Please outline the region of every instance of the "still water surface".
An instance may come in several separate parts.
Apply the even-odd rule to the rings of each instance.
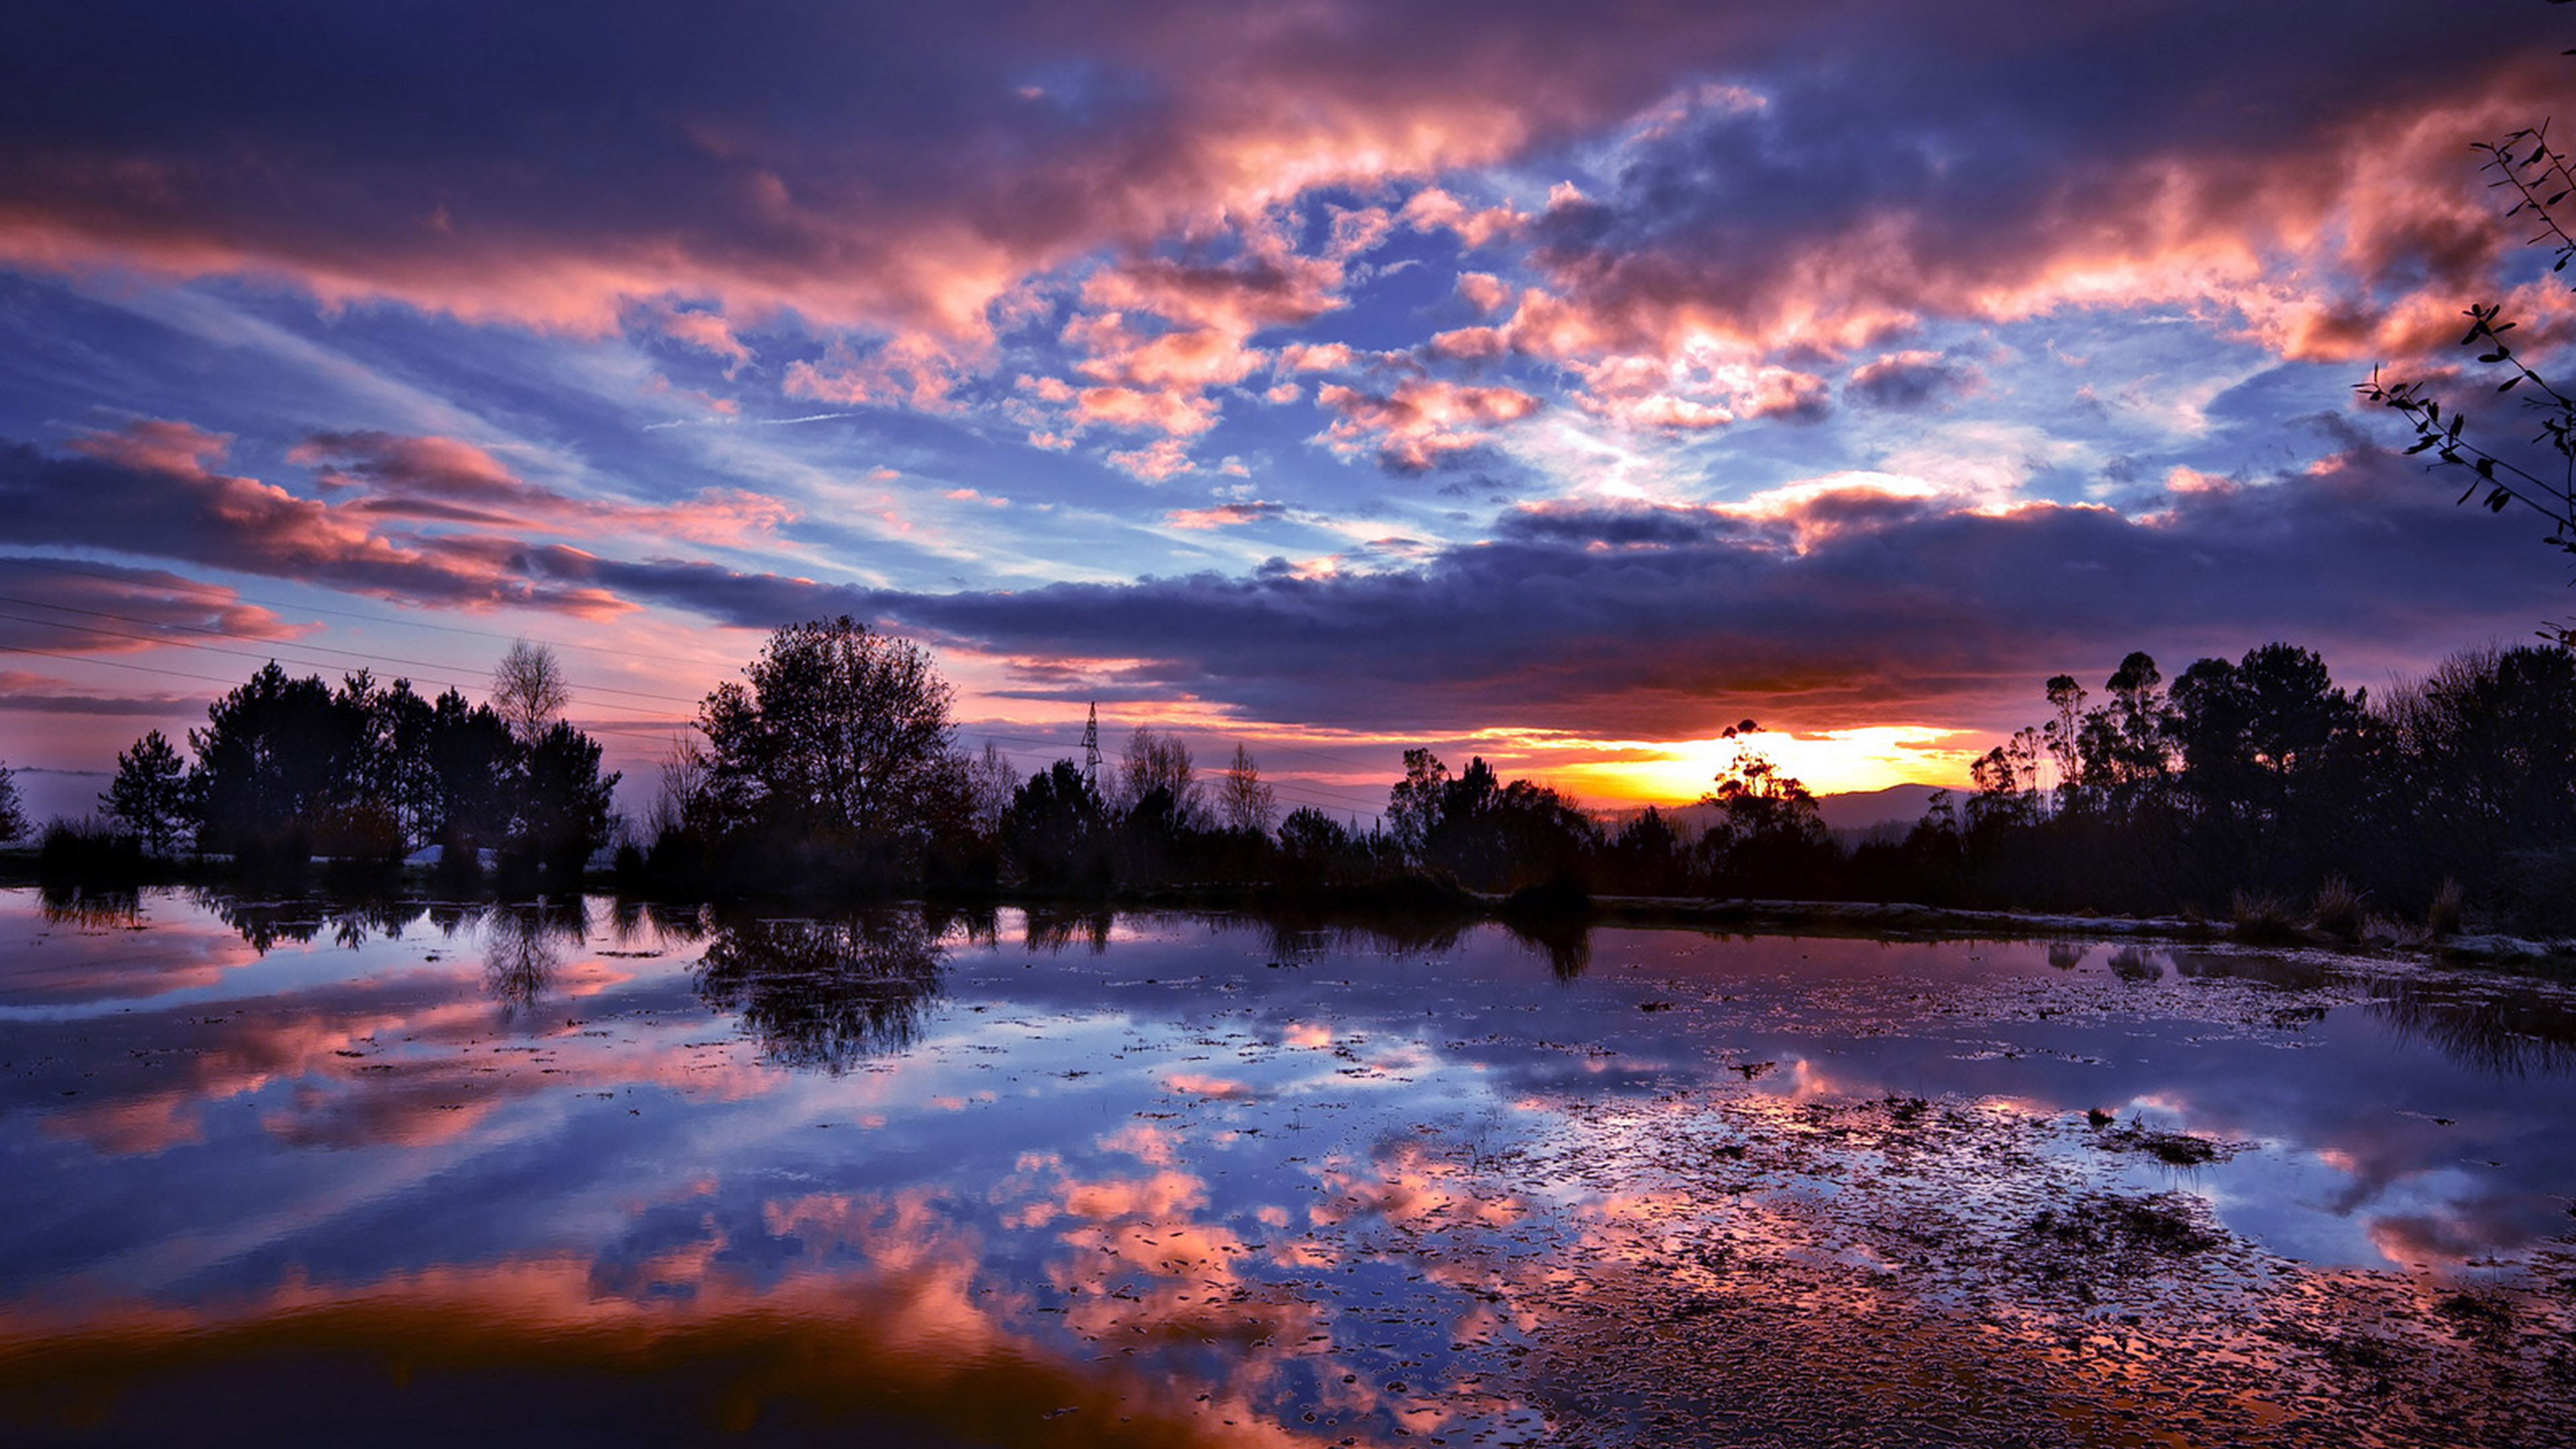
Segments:
[[[2557,987],[2404,965],[2077,943],[1891,942],[1608,930],[1543,944],[1491,928],[1368,933],[1188,917],[873,914],[815,921],[624,909],[328,908],[158,894],[82,908],[0,891],[0,1431],[8,1443],[506,1442],[996,1444],[2544,1442],[2570,1423],[2576,1011]]]

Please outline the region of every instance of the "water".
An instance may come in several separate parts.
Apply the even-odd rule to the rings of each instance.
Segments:
[[[158,894],[75,910],[0,891],[0,1436],[13,1443],[537,1442],[994,1444],[2543,1442],[2569,1422],[2576,1013],[2557,987],[2397,964],[2073,943],[1889,942],[1624,930],[1534,942],[1491,927],[1365,933],[1181,917],[874,914],[822,921],[619,910],[268,906]]]

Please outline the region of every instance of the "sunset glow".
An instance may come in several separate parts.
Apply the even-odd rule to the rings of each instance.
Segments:
[[[2086,11],[2012,3],[1475,11],[1328,1],[1260,25],[1185,3],[966,12],[763,6],[756,14],[360,11],[199,27],[147,3],[120,21],[63,8],[12,39],[0,137],[0,755],[64,810],[147,728],[182,738],[213,697],[273,655],[294,674],[372,670],[477,695],[512,638],[555,644],[632,807],[669,742],[779,624],[845,614],[929,645],[958,685],[959,742],[1032,771],[1069,754],[1094,704],[1113,746],[1139,725],[1182,732],[1209,762],[1245,742],[1299,804],[1372,817],[1408,746],[1492,757],[1602,804],[1695,799],[1726,759],[1717,731],[1754,717],[1776,762],[1821,792],[1964,782],[1965,760],[2039,714],[2050,674],[2097,684],[2133,648],[2180,667],[2288,638],[2371,687],[2562,609],[2564,566],[2397,455],[2405,429],[2351,398],[2370,369],[2451,369],[2464,304],[2506,299],[2542,356],[2570,332],[2570,296],[2498,212],[2467,148],[2564,106],[2563,15],[2511,0],[2445,6],[2437,46],[2393,3]]]

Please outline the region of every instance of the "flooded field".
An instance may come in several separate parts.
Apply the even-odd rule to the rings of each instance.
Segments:
[[[579,1442],[995,1445],[2555,1443],[2576,1423],[2576,998],[2549,984],[2398,963],[2079,943],[1886,942],[1632,930],[1531,942],[1494,927],[1388,935],[1185,917],[879,914],[809,921],[626,910],[264,907],[164,893],[76,908],[0,891],[0,1440],[14,1444]]]

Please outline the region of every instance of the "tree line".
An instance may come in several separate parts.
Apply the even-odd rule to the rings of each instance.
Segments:
[[[435,846],[443,884],[480,884],[488,864],[505,890],[577,888],[587,861],[610,837],[617,772],[602,773],[600,744],[558,715],[571,696],[551,652],[522,642],[503,657],[487,702],[471,703],[455,688],[427,698],[403,678],[384,685],[363,669],[332,686],[317,675],[295,679],[273,660],[209,706],[206,726],[188,731],[186,752],[156,729],[122,752],[100,803],[106,823],[54,821],[39,843],[39,870],[49,875],[132,876],[181,854],[259,881],[294,877],[319,856],[328,862],[334,884],[357,884],[390,874],[424,847]]]
[[[2576,655],[2557,645],[2471,650],[2377,696],[2336,686],[2322,656],[2286,642],[2192,663],[2169,681],[2149,655],[2133,652],[2092,691],[2069,674],[2042,683],[2046,715],[1975,762],[1972,789],[1940,795],[1922,819],[1846,844],[1825,827],[1812,793],[1751,747],[1752,720],[1727,729],[1740,751],[1694,810],[1602,818],[1544,783],[1503,778],[1480,757],[1454,773],[1428,749],[1407,750],[1381,817],[1364,825],[1305,807],[1284,814],[1248,749],[1206,772],[1178,734],[1140,727],[1099,771],[1064,758],[1024,777],[992,746],[960,748],[951,688],[923,647],[844,618],[780,628],[738,681],[715,689],[661,767],[660,794],[643,820],[618,822],[596,743],[557,716],[569,696],[544,650],[513,650],[485,704],[351,674],[336,689],[270,665],[213,704],[186,757],[156,731],[124,753],[104,804],[133,850],[219,854],[243,870],[294,867],[313,855],[381,864],[433,843],[458,877],[491,860],[504,888],[569,888],[612,837],[621,887],[672,898],[864,898],[898,892],[1101,899],[1122,892],[1270,893],[1391,904],[1519,893],[1526,903],[1578,904],[1594,896],[1904,901],[1939,906],[2150,913],[2320,914],[2444,915],[2464,900],[2502,922],[2576,931]]]

